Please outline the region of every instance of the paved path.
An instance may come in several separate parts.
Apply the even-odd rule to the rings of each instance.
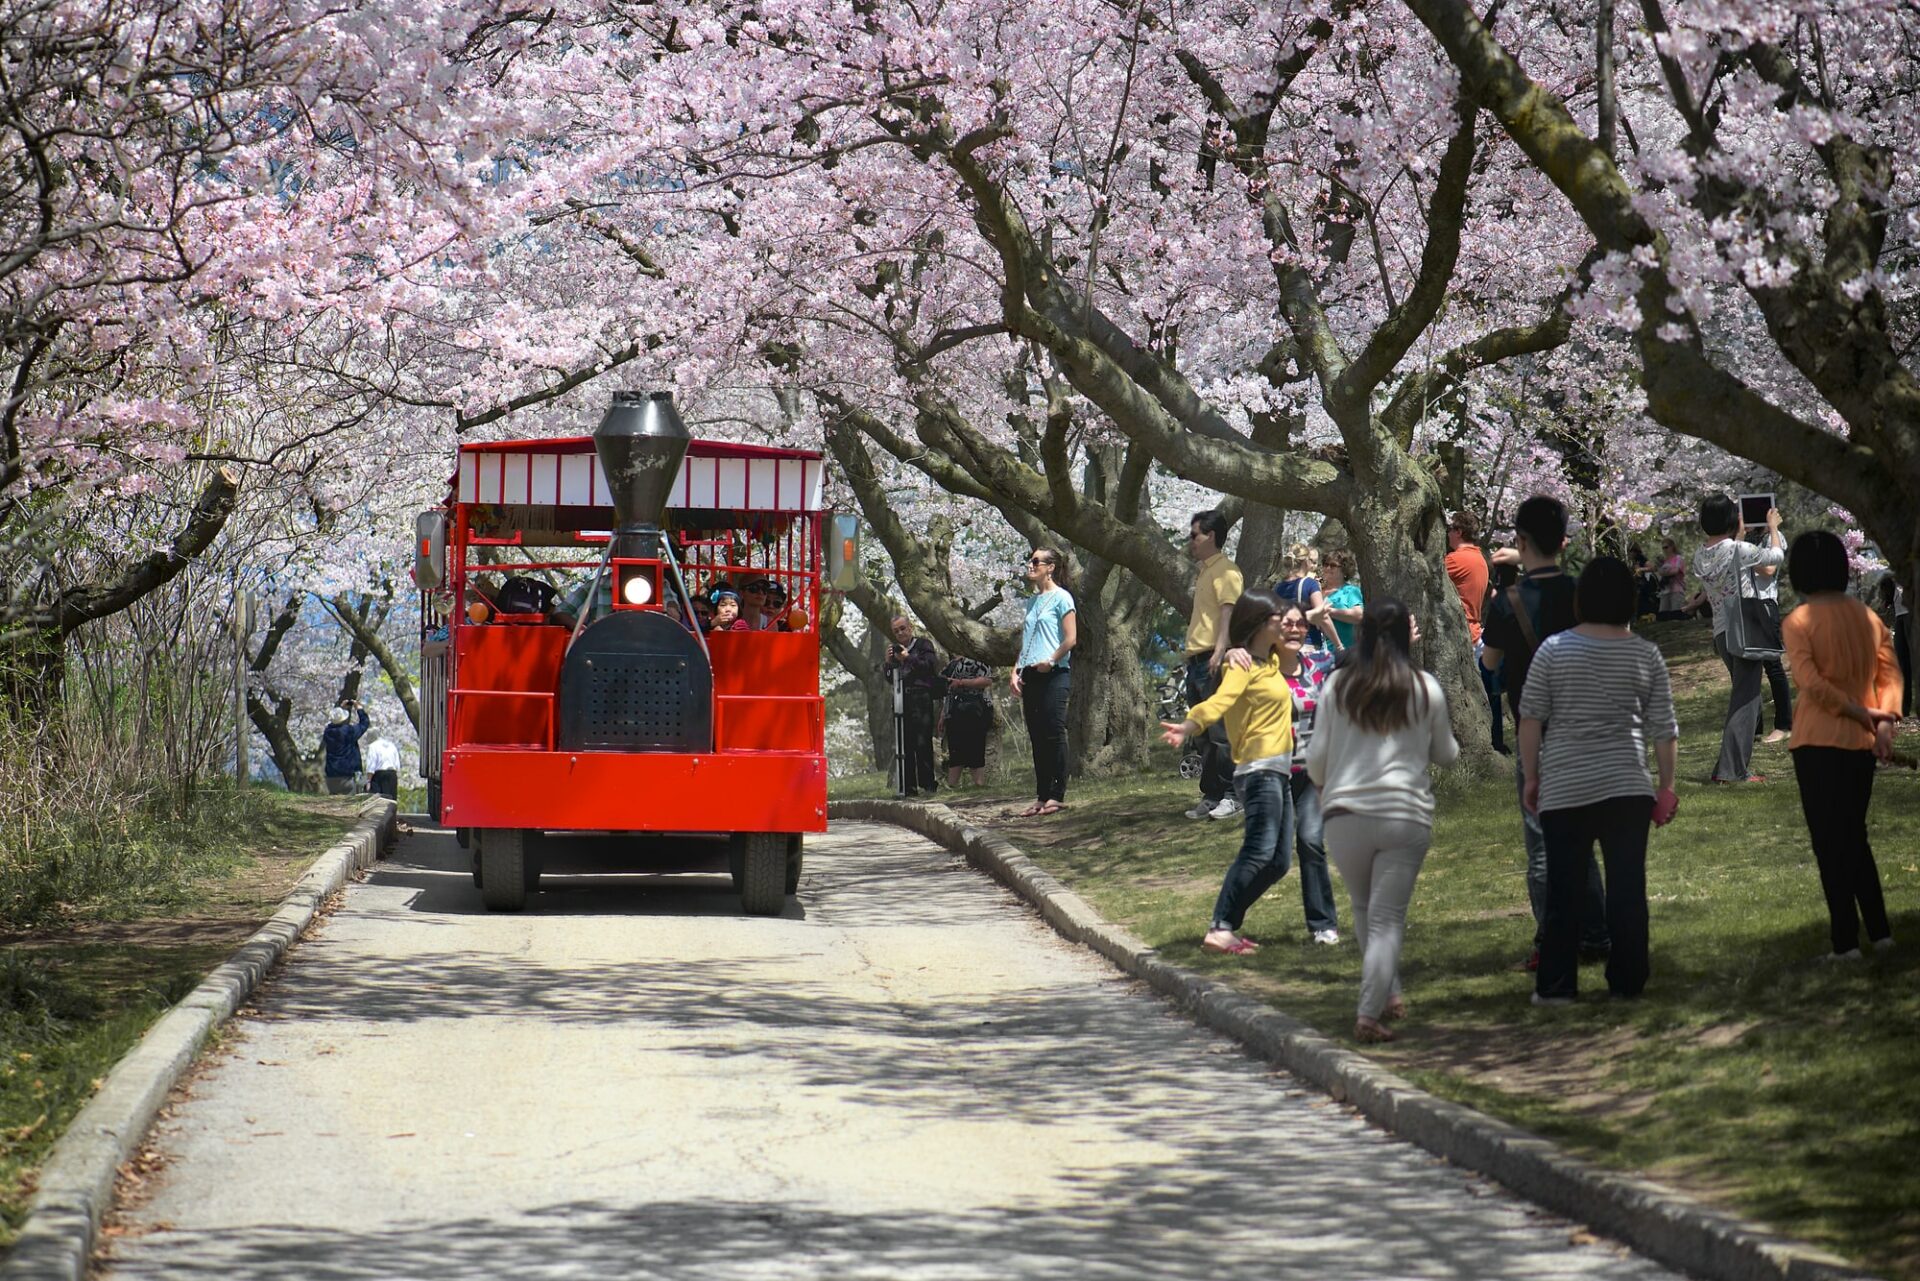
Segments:
[[[155,1141],[169,1163],[111,1248],[111,1278],[724,1278],[1649,1277],[1669,1274],[1610,1245],[1574,1244],[1569,1226],[1380,1133],[1189,1023],[1044,927],[1005,892],[926,841],[891,828],[847,824],[813,843],[800,898],[780,920],[742,918],[723,879],[559,876],[527,915],[485,915],[450,836],[416,832],[295,951]]]

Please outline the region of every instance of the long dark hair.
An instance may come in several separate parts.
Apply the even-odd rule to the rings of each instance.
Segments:
[[[1066,555],[1060,549],[1050,546],[1040,546],[1033,549],[1034,554],[1044,554],[1049,558],[1053,585],[1058,588],[1071,591],[1069,579],[1069,567]]]
[[[1411,660],[1411,617],[1405,605],[1396,599],[1388,597],[1366,601],[1359,629],[1356,660],[1342,668],[1336,692],[1338,710],[1363,730],[1384,735],[1404,728],[1426,713],[1427,690],[1421,673]]]
[[[1244,591],[1236,603],[1229,618],[1228,639],[1230,646],[1249,650],[1256,634],[1274,615],[1280,613],[1287,605],[1277,595],[1267,589],[1254,588]]]

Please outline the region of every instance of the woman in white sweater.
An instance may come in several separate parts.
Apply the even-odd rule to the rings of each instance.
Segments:
[[[1397,964],[1413,885],[1430,844],[1434,803],[1427,767],[1452,763],[1460,752],[1449,723],[1444,695],[1436,678],[1414,666],[1409,652],[1414,634],[1411,615],[1400,601],[1385,597],[1365,604],[1355,655],[1326,682],[1306,756],[1307,772],[1321,790],[1326,847],[1348,888],[1364,964],[1355,1037],[1368,1043],[1394,1039],[1385,1022],[1404,1015]]]

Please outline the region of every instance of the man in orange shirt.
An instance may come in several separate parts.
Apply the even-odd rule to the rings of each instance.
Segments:
[[[1491,740],[1494,751],[1510,755],[1504,739],[1505,717],[1498,674],[1487,670],[1479,661],[1482,645],[1481,611],[1488,594],[1490,565],[1479,547],[1477,521],[1471,512],[1463,510],[1454,514],[1448,526],[1448,552],[1444,561],[1445,570],[1460,597],[1468,624],[1475,660],[1489,703],[1492,727]]]

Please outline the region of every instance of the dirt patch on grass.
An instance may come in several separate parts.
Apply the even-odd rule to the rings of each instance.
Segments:
[[[1657,1098],[1653,1092],[1622,1089],[1611,1081],[1620,1062],[1645,1039],[1634,1029],[1624,1026],[1577,1033],[1558,1031],[1546,1035],[1534,1028],[1429,1026],[1417,1032],[1417,1050],[1412,1041],[1381,1056],[1389,1062],[1415,1062],[1421,1067],[1446,1069],[1478,1084],[1510,1094],[1537,1096],[1574,1114],[1615,1121],[1645,1112]]]

